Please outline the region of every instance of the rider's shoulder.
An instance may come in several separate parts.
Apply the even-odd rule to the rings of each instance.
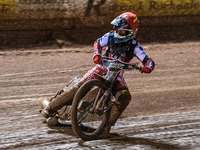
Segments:
[[[101,42],[103,41],[107,41],[109,36],[109,32],[105,34],[100,38]]]
[[[113,35],[114,31],[112,30],[106,33],[100,38],[102,42],[103,41],[107,41],[109,37],[111,37]]]
[[[105,33],[103,36],[103,38],[107,38],[111,36],[111,35],[114,33],[110,31],[110,32]]]

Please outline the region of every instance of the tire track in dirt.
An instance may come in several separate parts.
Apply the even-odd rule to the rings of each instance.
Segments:
[[[1,74],[0,77],[0,81],[3,85],[0,91],[3,93],[6,93],[6,91],[13,91],[18,88],[20,88],[22,92],[23,91],[27,89],[38,89],[35,91],[31,91],[31,93],[20,95],[18,94],[10,96],[1,96],[0,100],[22,98],[30,97],[47,96],[54,94],[53,92],[50,93],[45,91],[48,87],[52,87],[53,89],[61,86],[62,82],[63,82],[63,78],[66,78],[71,77],[67,74],[71,72],[77,74],[80,72],[86,72],[92,67],[88,65],[89,66],[80,67],[76,66],[67,68],[59,69],[46,70],[31,72],[23,72],[17,73]],[[128,73],[126,81],[140,84],[143,82],[141,81],[150,82],[152,81],[155,82],[171,80],[174,82],[174,80],[193,80],[193,78],[197,78],[196,79],[195,83],[198,84],[197,80],[198,81],[200,82],[199,75],[198,71],[197,73],[189,74],[179,74],[171,76],[156,76],[148,78],[143,79],[145,78],[143,76],[139,77],[137,73],[137,78],[132,79],[131,76],[134,73]],[[178,87],[174,87],[172,88],[173,85],[169,85],[172,87],[159,87],[152,89],[147,89],[142,91],[145,92],[159,92],[175,90],[189,90],[194,89],[198,90],[200,88],[199,85],[190,85],[182,87],[181,85]],[[200,68],[196,67],[191,68],[187,69],[187,71],[195,71],[200,70]],[[136,93],[141,92],[141,90],[138,90],[137,87],[131,92]],[[179,70],[175,71],[179,72],[183,69],[179,67]],[[162,70],[162,72],[167,72],[170,70]],[[38,93],[38,91],[43,91],[43,93]],[[44,84],[48,83],[48,85],[44,85]],[[172,72],[174,71],[173,69]]]
[[[163,114],[159,114],[150,116],[146,116],[125,118],[119,119],[116,125],[112,128],[111,133],[112,133],[111,138],[92,141],[82,141],[74,135],[70,127],[49,127],[44,124],[40,115],[36,111],[38,107],[36,101],[32,100],[33,101],[24,101],[24,103],[16,103],[13,105],[15,109],[15,113],[9,112],[10,107],[12,102],[1,103],[0,107],[6,109],[0,123],[1,128],[0,131],[0,149],[15,149],[19,150],[24,149],[71,149],[125,149],[129,150],[132,149],[148,149],[152,150],[161,149],[167,149],[171,150],[178,149],[197,149],[200,145],[200,110],[194,110],[186,112],[180,112]],[[31,111],[29,110],[28,105],[32,107]],[[0,110],[1,114],[3,111],[1,108]]]
[[[200,146],[200,117],[200,103],[199,99],[200,95],[200,81],[199,77],[200,73],[200,61],[193,61],[198,59],[200,54],[198,50],[200,42],[189,42],[187,43],[156,44],[146,45],[147,50],[152,49],[148,54],[154,58],[157,65],[154,72],[150,75],[142,74],[138,72],[126,72],[125,77],[133,97],[131,102],[121,118],[113,128],[111,133],[115,133],[110,138],[93,141],[83,141],[76,137],[72,131],[71,127],[48,127],[43,123],[43,119],[39,113],[40,103],[45,97],[51,95],[61,88],[73,77],[84,73],[94,65],[87,61],[92,57],[91,52],[84,52],[80,51],[76,48],[62,51],[63,50],[37,50],[30,50],[22,52],[15,51],[9,52],[0,52],[1,71],[0,76],[0,120],[0,149],[69,149],[132,149],[136,150],[149,149],[163,149],[172,150],[177,149],[198,150]],[[82,51],[90,49],[85,47]],[[68,71],[72,65],[72,70]],[[78,69],[79,64],[82,68]]]
[[[63,85],[63,78],[69,79],[65,81],[68,81],[71,77],[67,74],[72,72],[75,74],[77,74],[81,72],[85,72],[91,68],[91,67],[86,66],[79,68],[79,66],[75,66],[73,67],[66,68],[60,69],[46,70],[31,72],[23,72],[17,73],[1,74],[0,77],[0,81],[2,84],[0,92],[5,94],[0,97],[0,101],[3,100],[9,99],[26,98],[38,97],[49,96],[54,94],[53,92],[49,93],[50,92],[44,90],[49,89],[51,89],[48,87],[52,87],[52,91],[65,84],[65,82]],[[14,91],[17,90],[20,92],[11,95],[10,96],[6,96],[8,91]],[[26,89],[31,89],[31,91],[26,94],[20,95],[21,90],[23,92],[28,90]],[[40,92],[37,91],[42,91],[42,93]]]
[[[0,79],[3,78],[7,78],[5,77],[10,78],[8,77],[12,78],[15,77],[15,76],[19,78],[19,77],[23,78],[21,77],[27,77],[31,76],[29,77],[36,76],[41,76],[50,74],[55,73],[64,73],[75,72],[89,69],[89,67],[84,65],[85,66],[78,66],[66,68],[58,69],[45,70],[32,72],[24,72],[16,73],[4,74],[0,74]]]

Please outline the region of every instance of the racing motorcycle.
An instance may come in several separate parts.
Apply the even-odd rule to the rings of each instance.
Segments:
[[[84,140],[94,140],[99,138],[102,134],[108,122],[110,115],[112,106],[115,104],[115,100],[112,94],[112,91],[115,80],[121,71],[139,70],[141,73],[143,69],[136,64],[132,64],[118,60],[120,59],[113,60],[102,58],[102,65],[107,69],[107,73],[103,76],[96,74],[100,79],[92,79],[83,83],[76,93],[74,97],[73,102],[71,106],[66,106],[54,117],[48,118],[47,123],[50,125],[55,125],[60,124],[69,126],[70,124],[74,132],[77,136]],[[64,88],[69,88],[69,86],[73,86],[76,83],[80,81],[80,77],[76,77]]]

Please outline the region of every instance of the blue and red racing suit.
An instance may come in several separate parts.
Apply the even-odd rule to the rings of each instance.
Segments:
[[[106,50],[103,56],[105,56],[109,58],[110,59],[119,59],[125,62],[130,62],[134,57],[135,56],[143,63],[144,67],[142,68],[143,72],[148,73],[149,73],[154,69],[155,65],[154,61],[150,58],[149,58],[144,50],[140,44],[134,39],[126,42],[120,43],[115,43],[113,37],[113,33],[112,31],[107,33],[104,36],[98,39],[94,42],[94,55],[93,59],[96,57],[101,58],[102,52],[103,47],[106,47]],[[107,71],[102,65],[97,63],[97,65],[85,74],[81,80],[82,83],[90,79],[94,79],[99,77],[94,75],[95,73],[101,75]],[[113,91],[117,91],[121,89],[128,89],[127,85],[124,79],[123,74],[125,72],[120,72],[120,73],[117,78],[113,87]]]

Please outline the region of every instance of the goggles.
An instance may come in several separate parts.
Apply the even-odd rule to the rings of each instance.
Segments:
[[[138,30],[138,28],[135,29],[135,30],[123,28],[119,28],[115,27],[114,29],[116,33],[120,36],[125,36],[137,34]]]

